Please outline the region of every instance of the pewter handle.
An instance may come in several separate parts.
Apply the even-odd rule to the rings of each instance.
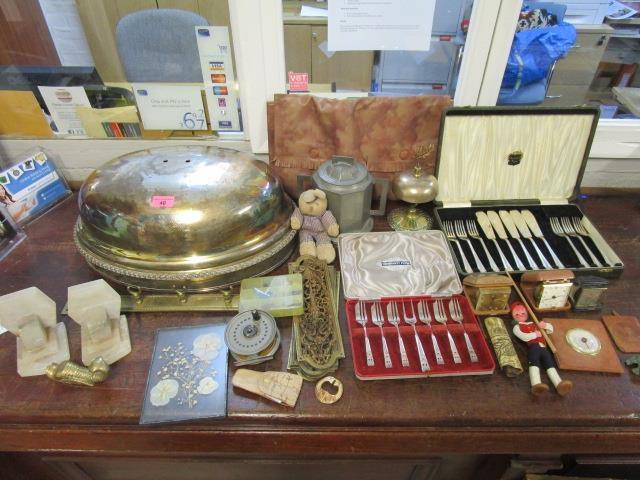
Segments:
[[[455,342],[451,334],[447,328],[447,334],[451,352],[455,363],[457,364],[462,363],[462,360],[456,347]]]
[[[413,325],[414,334],[414,338],[418,352],[422,371],[426,371],[430,370],[430,367],[424,349],[417,333],[415,325]]]
[[[444,360],[440,350],[439,345],[437,339],[433,333],[433,330],[431,330],[430,335],[432,342],[432,344],[436,358],[437,365],[438,364],[444,364]]]
[[[399,347],[401,355],[401,363],[403,367],[409,367],[409,362],[406,350],[398,325],[396,325],[396,327],[398,338]]]
[[[386,208],[387,198],[389,187],[389,180],[382,178],[373,178],[373,185],[380,184],[382,188],[379,201],[379,209],[375,210],[371,209],[369,214],[373,216],[384,216]],[[373,198],[373,192],[372,190],[372,200]]]
[[[465,330],[464,332],[464,337],[467,348],[470,358],[471,362],[478,362],[478,358],[469,336],[467,332]]]
[[[302,194],[304,190],[304,184],[306,179],[313,180],[311,175],[302,174],[298,174],[297,177],[297,186],[298,196]]]
[[[384,335],[382,326],[379,326],[381,334],[381,338],[383,350],[383,354],[385,366],[387,368],[392,368],[392,363],[385,336]]]
[[[373,358],[371,346],[369,338],[366,329],[366,327],[364,327],[365,340],[366,360],[367,366],[374,366],[374,358]]]

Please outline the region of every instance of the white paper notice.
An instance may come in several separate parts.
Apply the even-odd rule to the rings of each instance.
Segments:
[[[328,34],[328,50],[333,51],[366,50],[396,50],[425,51],[429,50],[435,4],[435,0],[329,0]]]
[[[207,126],[201,94],[201,86],[149,84],[132,83],[134,93],[144,128],[148,130],[207,130]]]
[[[609,3],[606,17],[610,19],[617,20],[625,19],[633,16],[638,12],[630,7],[615,0],[611,0]]]
[[[86,132],[76,111],[76,107],[91,107],[89,100],[83,87],[79,86],[75,87],[52,87],[38,86],[39,90],[55,123],[59,133],[68,135],[79,136],[85,136]]]
[[[300,16],[303,17],[327,17],[328,13],[327,9],[314,7],[305,5],[301,5]]]
[[[93,66],[94,62],[91,53],[77,9],[75,0],[39,0],[40,6],[62,66]]]

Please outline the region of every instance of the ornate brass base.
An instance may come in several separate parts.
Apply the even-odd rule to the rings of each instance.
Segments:
[[[433,224],[433,218],[425,212],[418,209],[418,205],[414,204],[409,206],[396,208],[390,212],[387,218],[389,224],[395,231],[412,231],[427,230],[431,228]]]
[[[239,303],[239,294],[228,290],[209,293],[187,293],[180,291],[173,293],[148,293],[133,287],[128,288],[130,295],[121,295],[121,313],[140,312],[171,312],[194,311],[237,311]],[[67,314],[69,307],[65,305],[60,313]]]

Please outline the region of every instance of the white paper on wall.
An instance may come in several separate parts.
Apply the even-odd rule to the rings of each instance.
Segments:
[[[79,15],[76,7],[75,0],[39,0],[40,6],[62,66],[94,66],[94,62],[89,47]]]
[[[368,50],[394,50],[427,51],[430,47],[430,40],[436,0],[329,0],[328,32],[328,50],[333,51]]]

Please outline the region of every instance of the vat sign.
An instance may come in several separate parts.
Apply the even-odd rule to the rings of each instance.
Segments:
[[[289,87],[289,91],[308,91],[308,73],[298,73],[289,71],[288,74]]]

